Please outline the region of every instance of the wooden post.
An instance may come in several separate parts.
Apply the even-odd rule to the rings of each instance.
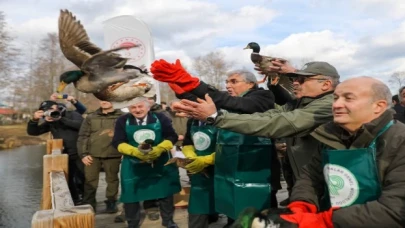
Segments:
[[[95,222],[94,211],[90,205],[80,205],[82,206],[77,206],[70,208],[61,209],[47,210],[37,211],[33,216],[31,224],[31,228],[94,228]]]
[[[61,139],[54,139],[53,138],[52,143],[51,151],[56,150],[60,150],[61,153],[63,149],[63,140]]]
[[[43,160],[43,188],[41,204],[41,210],[35,213],[32,219],[32,228],[94,228],[95,222],[95,218],[94,211],[91,205],[74,206],[73,200],[69,191],[67,180],[68,180],[68,154],[59,154],[63,148],[63,141],[59,139],[57,140],[47,140],[47,155],[44,155]]]
[[[51,154],[52,152],[52,142],[53,140],[52,139],[48,139],[46,142],[46,154]]]
[[[66,180],[68,180],[68,155],[66,154],[61,154],[59,155],[44,155],[43,160],[43,188],[41,206],[41,210],[53,209],[52,208],[52,197],[51,192],[50,173],[53,171],[62,171],[64,172],[66,176]]]

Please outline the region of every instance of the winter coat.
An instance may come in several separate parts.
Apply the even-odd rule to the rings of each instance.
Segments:
[[[339,209],[333,212],[332,220],[335,228],[358,227],[371,228],[388,227],[392,228],[405,226],[405,125],[397,121],[393,125],[376,140],[377,149],[376,156],[379,179],[381,182],[382,193],[378,199],[367,203],[354,205]],[[322,195],[325,188],[325,183],[321,161],[321,148],[325,145],[333,149],[364,148],[369,146],[379,131],[383,128],[393,119],[394,111],[389,109],[378,118],[366,124],[364,124],[354,137],[348,137],[348,134],[340,127],[332,122],[321,126],[314,131],[311,135],[323,144],[318,147],[311,160],[304,168],[293,189],[290,201],[305,201],[319,206],[318,198]]]
[[[77,143],[78,153],[81,158],[90,155],[94,157],[104,158],[117,157],[121,157],[121,155],[112,145],[112,140],[114,133],[115,123],[118,117],[124,114],[121,110],[115,110],[106,114],[102,113],[101,108],[96,111],[88,115],[81,126]]]

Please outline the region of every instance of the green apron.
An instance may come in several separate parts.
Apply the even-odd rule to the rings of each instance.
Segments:
[[[378,168],[376,158],[376,142],[377,138],[392,126],[393,120],[380,130],[376,137],[367,148],[340,150],[324,149],[322,153],[323,171],[325,180],[327,184],[327,190],[329,197],[329,205],[333,207],[345,207],[357,204],[361,204],[378,199],[381,193],[381,187],[378,173]]]
[[[270,195],[271,191],[270,180],[270,175],[272,144],[269,138],[244,135],[226,130],[221,129],[218,131],[217,146],[215,164],[214,188],[215,206],[217,212],[222,213],[231,218],[236,219],[241,211],[247,207],[254,207],[259,210],[262,210],[270,207]]]
[[[136,157],[124,155],[121,166],[121,187],[122,191],[120,200],[124,203],[132,203],[147,200],[164,198],[172,195],[180,191],[181,189],[178,169],[175,164],[164,166],[164,165],[169,159],[170,151],[166,152],[163,152],[159,158],[153,161],[153,168],[150,163],[144,163]],[[154,115],[152,116],[157,119],[156,123],[144,125],[130,125],[128,119],[126,123],[126,132],[129,144],[136,147],[147,139],[151,139],[154,140],[154,146],[155,146],[162,142],[162,131],[159,119]]]
[[[191,182],[191,187],[189,203],[188,212],[191,214],[215,214],[214,193],[214,166],[210,166],[206,168],[209,178],[202,174],[195,174],[190,176]],[[202,156],[209,155],[215,152],[216,142],[216,138],[217,128],[209,125],[202,126],[198,126],[192,125],[190,131],[196,152],[197,156]]]

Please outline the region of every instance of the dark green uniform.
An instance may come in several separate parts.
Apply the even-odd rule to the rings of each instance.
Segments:
[[[121,159],[121,154],[111,145],[116,119],[123,114],[119,109],[112,112],[105,114],[99,109],[96,112],[89,114],[83,122],[79,133],[79,137],[77,142],[78,152],[79,156],[82,158],[89,155],[92,157],[93,161],[90,166],[85,166],[85,181],[83,202],[91,204],[95,209],[96,203],[96,195],[99,179],[99,174],[102,166],[105,172],[107,185],[106,195],[107,201],[115,202],[118,194],[119,180],[118,176]]]

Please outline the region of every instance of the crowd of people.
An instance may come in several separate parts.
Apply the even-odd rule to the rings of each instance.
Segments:
[[[280,223],[280,227],[403,227],[405,223],[405,143],[405,87],[401,88],[398,95],[392,96],[388,87],[377,79],[365,76],[353,78],[340,82],[340,75],[335,67],[325,62],[308,62],[300,69],[296,69],[287,62],[274,59],[273,66],[270,70],[290,79],[294,89],[292,94],[274,80],[269,80],[268,89],[259,88],[255,74],[247,70],[235,70],[228,73],[225,81],[226,92],[205,83],[185,70],[179,60],[172,64],[160,59],[152,64],[151,72],[156,80],[168,83],[179,100],[158,104],[155,97],[137,97],[129,108],[128,114],[114,108],[110,102],[100,100],[100,108],[83,118],[85,107],[72,96],[63,97],[77,108],[72,112],[52,94],[50,101],[43,101],[28,124],[27,133],[36,136],[50,131],[54,138],[63,138],[64,152],[69,155],[69,188],[75,204],[91,204],[96,211],[96,193],[101,169],[105,171],[107,185],[106,196],[106,213],[117,213],[117,200],[125,205],[120,221],[126,220],[129,228],[140,227],[142,207],[146,209],[150,219],[162,218],[162,226],[172,228],[178,227],[173,218],[175,210],[172,196],[181,190],[179,168],[174,164],[165,165],[179,150],[189,162],[183,167],[187,170],[191,185],[188,212],[188,227],[193,228],[206,228],[218,219],[218,214],[225,214],[229,220],[224,227],[240,226],[238,218],[246,208],[254,208],[259,211],[286,206],[286,210],[265,217],[259,216],[253,219],[258,224]],[[286,181],[289,198],[277,203],[276,193],[281,189],[280,179],[282,175]],[[121,194],[118,200],[118,194],[121,185]]]

